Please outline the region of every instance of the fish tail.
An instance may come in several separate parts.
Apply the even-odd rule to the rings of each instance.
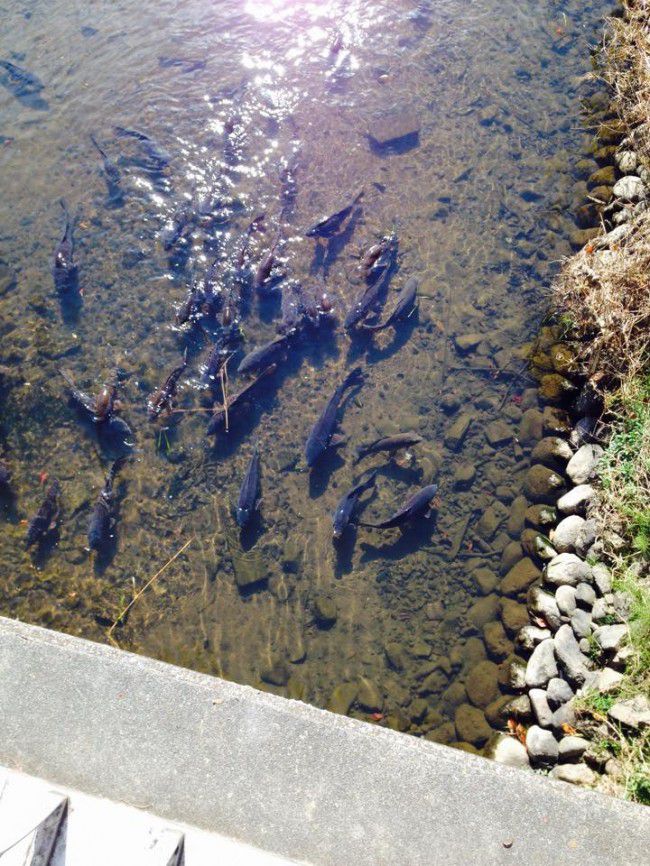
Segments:
[[[91,134],[90,132],[89,137],[92,143],[101,155],[105,159],[106,155],[104,151],[97,141],[95,137],[92,133]]]

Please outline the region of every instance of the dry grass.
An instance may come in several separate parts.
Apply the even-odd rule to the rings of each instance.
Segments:
[[[583,363],[586,372],[603,371],[616,384],[636,375],[647,366],[650,356],[649,340],[650,324],[650,212],[644,212],[633,223],[626,225],[627,235],[622,240],[603,249],[598,239],[587,245],[566,263],[554,287],[555,304],[567,318],[572,330],[581,341]]]
[[[619,116],[628,124],[633,149],[650,163],[650,0],[623,0],[624,15],[619,18],[612,18],[607,29],[601,59],[603,76],[612,88],[615,103]]]

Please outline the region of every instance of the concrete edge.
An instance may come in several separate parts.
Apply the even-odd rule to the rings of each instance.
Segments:
[[[0,618],[0,717],[3,729],[0,758],[5,764],[99,796],[150,809],[153,813],[241,840],[283,856],[325,864],[431,863],[433,850],[448,864],[511,862],[516,844],[517,860],[533,864],[560,862],[609,866],[643,860],[650,834],[650,810],[497,764],[484,759],[215,678],[62,634]]]

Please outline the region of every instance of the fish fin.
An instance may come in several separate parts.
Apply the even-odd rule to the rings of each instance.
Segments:
[[[347,443],[349,437],[342,434],[334,434],[331,438],[329,443],[331,447],[339,447]]]

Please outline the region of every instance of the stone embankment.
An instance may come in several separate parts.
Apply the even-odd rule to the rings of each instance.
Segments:
[[[607,530],[598,520],[599,466],[604,454],[598,422],[605,403],[592,367],[590,378],[580,375],[571,343],[542,344],[530,359],[540,383],[540,392],[551,404],[540,418],[536,409],[524,414],[521,425],[525,430],[541,428],[543,435],[533,449],[524,487],[522,546],[526,558],[515,564],[503,580],[502,589],[507,595],[522,590],[537,567],[542,577],[528,586],[526,599],[530,622],[521,628],[515,641],[523,661],[511,665],[511,688],[520,694],[504,708],[511,733],[495,746],[495,759],[504,763],[535,768],[566,782],[615,790],[622,771],[617,759],[597,748],[580,727],[580,699],[604,696],[603,724],[637,732],[650,727],[650,701],[641,694],[625,700],[617,696],[632,650],[628,643],[628,621],[631,599],[627,592],[614,591],[602,539]],[[634,223],[650,204],[650,171],[624,138],[623,125],[612,119],[601,128],[602,141],[595,153],[602,165],[587,178],[587,203],[580,209],[574,245],[584,247],[589,255],[606,256],[621,246]],[[599,785],[602,774],[608,777],[608,785]]]

